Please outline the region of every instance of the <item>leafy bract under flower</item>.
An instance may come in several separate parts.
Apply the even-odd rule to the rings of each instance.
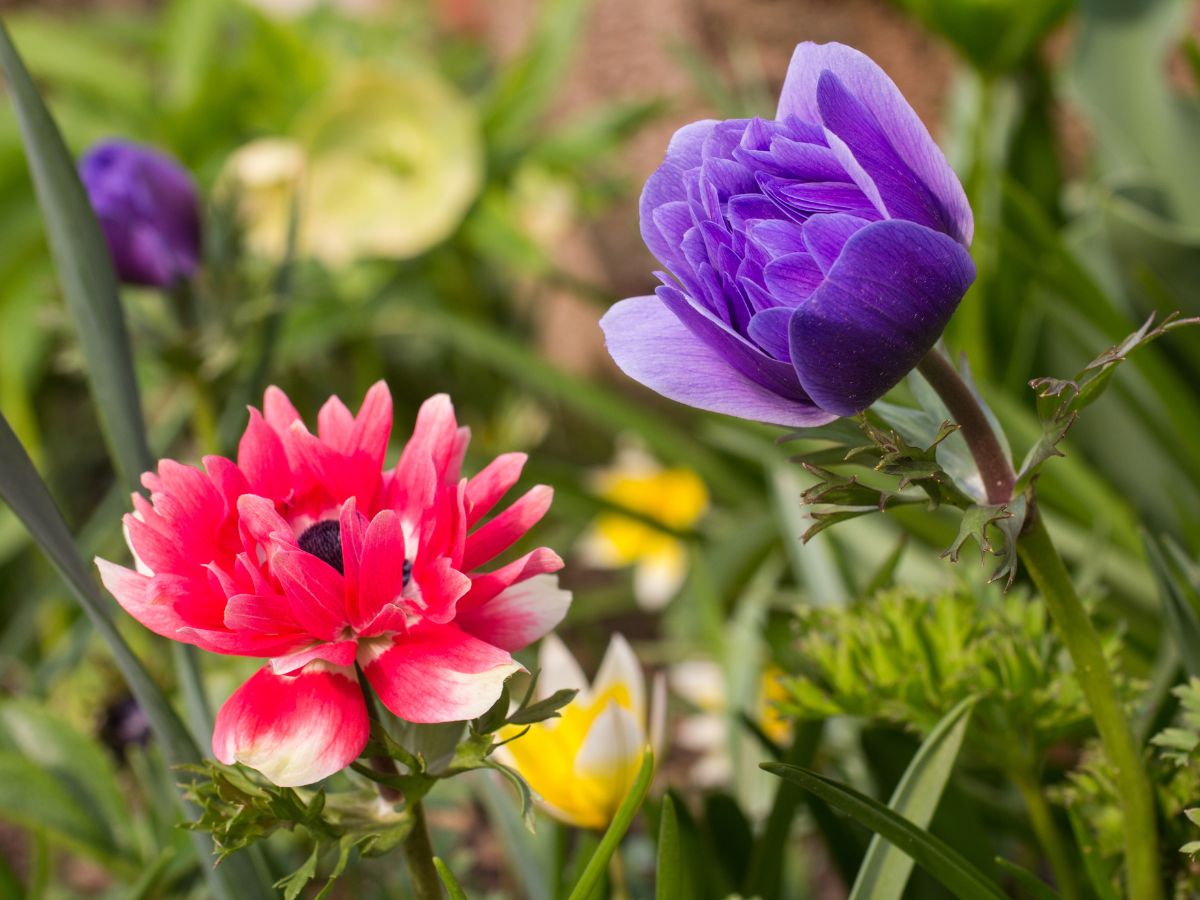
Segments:
[[[787,426],[812,426],[865,409],[901,379],[934,344],[976,273],[967,249],[973,233],[972,214],[959,181],[919,119],[887,75],[866,56],[844,45],[803,43],[795,51],[774,120],[697,121],[675,133],[661,167],[649,179],[641,197],[641,229],[645,243],[667,270],[655,296],[626,299],[612,308],[601,321],[611,355],[626,374],[667,397],[700,408]]]
[[[356,663],[388,709],[405,720],[424,723],[463,720],[479,716],[495,702],[507,677],[521,668],[510,655],[548,632],[564,617],[570,599],[551,574],[563,565],[555,552],[542,547],[491,571],[480,571],[540,520],[551,502],[551,489],[537,485],[496,515],[484,520],[521,476],[524,454],[502,455],[471,479],[460,477],[469,431],[458,426],[448,396],[434,396],[421,407],[413,434],[394,469],[382,466],[393,422],[390,393],[382,382],[370,389],[356,417],[335,396],[319,412],[317,434],[311,434],[282,390],[268,388],[262,412],[253,409],[235,461],[210,455],[201,470],[168,460],[142,478],[151,498],[135,494],[125,526],[137,571],[98,559],[102,580],[126,611],[157,634],[217,653],[267,658],[271,661],[232,696],[218,714],[212,749],[219,761],[250,764],[279,785],[307,784],[332,774],[356,759],[369,738],[366,707],[356,680]]]

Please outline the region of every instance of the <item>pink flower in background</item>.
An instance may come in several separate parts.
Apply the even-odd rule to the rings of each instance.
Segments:
[[[537,485],[487,522],[482,521],[519,478],[526,456],[503,454],[470,479],[459,476],[470,433],[457,425],[450,399],[442,394],[423,403],[412,435],[393,470],[382,467],[392,425],[391,396],[382,382],[370,389],[356,417],[334,396],[319,412],[317,434],[311,434],[282,390],[268,388],[262,413],[253,409],[235,461],[206,456],[203,471],[167,459],[142,477],[151,499],[133,495],[134,511],[124,520],[137,571],[97,559],[104,584],[126,611],[155,633],[214,652],[271,660],[231,696],[217,715],[212,752],[222,763],[246,763],[282,786],[313,783],[344,768],[361,753],[369,733],[366,703],[356,677],[356,662],[387,709],[413,723],[447,722],[477,717],[495,702],[505,679],[522,667],[509,655],[550,631],[565,615],[571,596],[557,587],[558,554],[542,547],[487,573],[479,570],[510,547],[545,514],[551,500],[551,488]]]

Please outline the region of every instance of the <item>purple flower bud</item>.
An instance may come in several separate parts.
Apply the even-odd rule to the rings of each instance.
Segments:
[[[667,270],[655,295],[621,300],[601,320],[610,354],[627,375],[667,397],[695,407],[786,426],[812,426],[863,410],[897,383],[934,345],[976,273],[968,251],[974,223],[962,186],[920,120],[888,76],[868,57],[844,45],[803,43],[794,52],[775,120],[698,121],[674,135],[662,165],[646,183],[641,200],[642,239]]]
[[[198,193],[189,173],[172,158],[152,148],[121,140],[108,140],[94,145],[79,161],[80,176],[105,235],[118,277],[125,283],[164,287],[191,277],[197,269],[200,257],[201,231]]]

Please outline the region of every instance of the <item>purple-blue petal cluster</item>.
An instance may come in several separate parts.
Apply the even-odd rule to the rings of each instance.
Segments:
[[[125,283],[162,287],[193,277],[198,267],[201,251],[201,221],[199,196],[190,174],[172,158],[154,149],[127,141],[109,140],[94,145],[79,161],[80,176],[106,238],[118,277]]]
[[[866,56],[844,45],[803,43],[796,48],[775,118],[696,122],[679,130],[671,141],[664,162],[645,185],[640,203],[643,240],[665,268],[655,296],[631,298],[615,305],[601,321],[612,357],[627,374],[665,396],[696,407],[785,426],[811,426],[863,410],[897,383],[935,343],[976,273],[968,252],[974,223],[962,186],[922,123],[886,74]]]

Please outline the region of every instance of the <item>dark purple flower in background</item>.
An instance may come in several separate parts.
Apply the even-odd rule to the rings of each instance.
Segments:
[[[199,264],[201,243],[200,206],[198,193],[189,173],[174,159],[152,148],[121,140],[108,140],[94,145],[79,161],[80,176],[105,235],[119,280],[127,283],[163,287],[193,276]]]
[[[601,320],[610,354],[626,374],[668,398],[699,408],[786,426],[812,426],[861,411],[893,387],[934,345],[976,273],[968,251],[974,223],[962,186],[920,120],[888,76],[866,56],[844,45],[803,43],[795,50],[775,118],[694,122],[675,133],[663,164],[646,183],[641,200],[641,234],[665,269],[655,296],[630,298],[615,305]]]

